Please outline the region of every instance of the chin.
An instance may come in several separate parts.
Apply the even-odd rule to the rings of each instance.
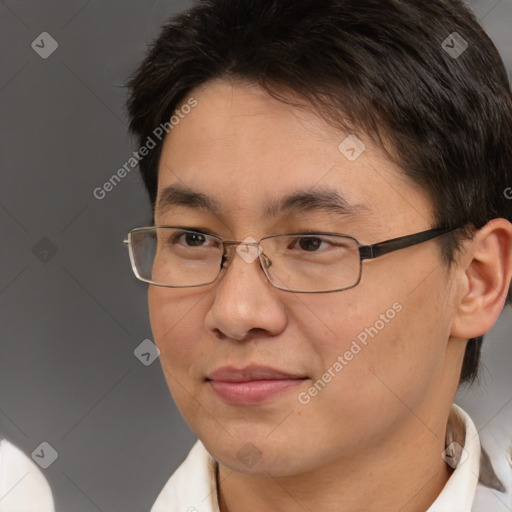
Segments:
[[[281,440],[274,442],[270,439],[266,439],[250,441],[250,436],[243,439],[237,438],[231,438],[221,445],[217,442],[209,442],[206,438],[201,440],[210,454],[222,465],[232,471],[254,476],[263,476],[284,477],[293,475],[311,470],[321,464],[320,457],[305,457],[303,442],[299,442],[294,445],[290,442],[285,443]]]

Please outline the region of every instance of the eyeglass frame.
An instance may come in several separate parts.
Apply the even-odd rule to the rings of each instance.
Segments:
[[[260,247],[260,243],[264,240],[284,236],[295,236],[299,235],[310,236],[318,235],[322,236],[337,236],[351,239],[357,244],[359,255],[359,274],[356,282],[350,286],[329,290],[310,291],[296,290],[282,287],[273,283],[266,269],[273,263],[258,249],[258,258],[262,269],[270,284],[274,287],[281,290],[294,293],[329,293],[353,288],[360,283],[362,276],[363,261],[372,259],[431,240],[445,234],[458,230],[461,226],[451,228],[445,227],[439,227],[371,244],[361,244],[355,237],[339,233],[325,232],[313,232],[309,233],[301,232],[285,233],[263,237],[259,241],[251,242],[224,240],[218,236],[179,226],[164,226],[152,226],[135,228],[129,231],[123,242],[128,248],[132,269],[137,279],[151,285],[172,288],[188,288],[204,286],[214,283],[218,278],[228,262],[227,246],[243,245]],[[172,285],[160,284],[141,277],[138,271],[135,261],[133,246],[131,244],[131,237],[133,232],[155,230],[159,228],[181,229],[187,232],[205,235],[219,240],[223,247],[223,251],[218,273],[215,278],[206,283],[191,285]],[[270,264],[265,262],[264,257]]]

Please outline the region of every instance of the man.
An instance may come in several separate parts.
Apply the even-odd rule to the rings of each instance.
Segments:
[[[18,448],[4,439],[0,438],[0,512],[54,512],[54,505],[51,490],[41,470]]]
[[[135,275],[147,283],[151,325],[168,385],[180,412],[199,438],[187,459],[166,484],[152,511],[283,511],[476,512],[475,495],[483,486],[509,511],[508,490],[491,483],[479,486],[481,447],[472,419],[453,402],[460,383],[470,383],[477,375],[482,337],[494,324],[505,304],[512,276],[512,203],[506,193],[512,183],[512,100],[506,72],[495,47],[462,3],[456,0],[298,0],[207,0],[177,17],[164,28],[130,84],[130,125],[140,144],[140,169],[153,206],[154,226],[132,230],[127,239]]]

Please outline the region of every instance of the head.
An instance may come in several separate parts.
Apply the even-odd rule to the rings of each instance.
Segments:
[[[330,457],[334,445],[345,454],[373,445],[411,416],[410,409],[436,416],[435,410],[447,411],[459,384],[472,381],[477,375],[483,335],[491,328],[510,294],[512,194],[512,101],[507,74],[495,46],[460,1],[353,1],[209,0],[174,18],[164,27],[130,84],[129,125],[143,147],[150,137],[155,146],[139,163],[151,202],[155,225],[175,225],[199,229],[227,240],[259,239],[269,235],[293,232],[338,232],[371,244],[437,227],[459,228],[436,239],[364,262],[360,284],[341,292],[310,294],[288,292],[271,286],[257,260],[248,263],[234,252],[214,283],[194,288],[148,287],[151,323],[169,388],[183,416],[211,452],[233,468],[245,469],[233,454],[248,441],[267,455],[268,467],[285,475],[293,463],[307,469]],[[226,365],[241,368],[250,365],[271,366],[303,379],[268,402],[235,407],[219,398],[208,381],[214,371]],[[344,214],[331,207],[317,209],[319,196],[332,201],[335,194],[343,197]],[[301,191],[301,198],[288,201],[289,209],[268,208]],[[159,139],[155,130],[164,125],[167,133]],[[309,450],[296,450],[290,458],[290,449],[306,445]],[[322,440],[309,434],[320,429]],[[289,410],[291,419],[278,424]],[[380,425],[371,421],[378,410]]]

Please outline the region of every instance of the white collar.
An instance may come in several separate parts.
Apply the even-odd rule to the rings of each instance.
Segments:
[[[166,484],[150,512],[172,512],[176,511],[199,512],[219,512],[216,479],[216,462],[207,451],[201,442],[197,441],[184,462],[176,471]],[[480,458],[480,440],[475,426],[468,414],[454,404],[451,410],[447,428],[447,445],[453,442],[458,442],[464,449],[457,465],[439,496],[426,512],[475,512],[472,508],[478,481]]]
[[[0,442],[0,512],[54,512],[54,505],[51,490],[42,472],[37,465],[18,448],[2,438]]]
[[[479,477],[481,449],[478,433],[473,422],[467,413],[458,406],[453,404],[450,415],[447,428],[446,441],[447,447],[453,442],[464,447],[457,465],[439,496],[426,512],[471,512]]]
[[[210,455],[202,443],[198,440],[189,453],[186,459],[165,485],[150,512],[172,512],[176,511],[185,512],[219,512],[216,478],[216,462]]]

